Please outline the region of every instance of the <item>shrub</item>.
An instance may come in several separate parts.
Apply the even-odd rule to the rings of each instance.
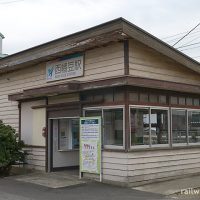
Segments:
[[[22,141],[18,141],[17,138],[17,136],[15,131],[16,130],[11,127],[12,126],[6,125],[0,120],[0,175],[8,175],[10,171],[11,167],[11,166],[17,162],[24,162],[25,156],[24,152],[22,150],[23,146],[24,148],[24,144]]]

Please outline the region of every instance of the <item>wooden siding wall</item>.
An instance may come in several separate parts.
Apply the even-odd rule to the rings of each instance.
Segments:
[[[106,181],[115,181],[126,182],[130,186],[134,186],[141,185],[146,183],[158,181],[162,180],[173,179],[179,176],[183,177],[182,176],[190,174],[200,173],[200,152],[199,148],[194,148],[190,149],[165,150],[147,151],[138,151],[126,153],[108,152],[103,152],[103,179]]]
[[[129,62],[130,70],[129,68],[130,75],[138,77],[142,77],[168,81],[192,84],[200,85],[200,77],[197,73],[190,70],[177,63],[171,59],[140,43],[134,40],[130,40],[129,49]]]
[[[127,169],[128,165],[127,166],[128,160],[128,154],[124,152],[108,152],[104,151],[103,153],[102,160],[102,167],[103,181],[105,182],[109,181],[114,182],[119,182],[116,184],[120,184],[125,185],[128,183],[128,173]]]
[[[27,89],[54,84],[60,82],[67,81],[65,80],[55,82],[51,82],[47,83],[45,75],[46,63],[42,63],[35,66],[31,66],[23,69],[5,74],[0,75],[0,119],[7,124],[11,125],[13,127],[18,131],[18,121],[19,121],[18,117],[19,113],[18,108],[18,103],[14,102],[8,101],[8,94],[16,93],[21,92],[25,89]],[[121,75],[124,73],[123,58],[123,43],[116,43],[105,47],[101,47],[91,50],[85,52],[85,66],[84,77],[80,77],[71,79],[68,81],[75,80],[84,81],[98,79],[102,79],[113,76]]]
[[[39,170],[45,171],[45,148],[30,148],[32,147],[28,148],[28,147],[24,149],[28,152],[26,153],[28,153],[26,162],[29,164],[25,166],[27,167],[27,168]]]

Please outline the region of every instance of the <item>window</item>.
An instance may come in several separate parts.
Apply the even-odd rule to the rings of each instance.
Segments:
[[[131,101],[138,102],[139,100],[139,94],[136,92],[130,92],[129,95],[129,100]]]
[[[149,110],[147,109],[133,108],[135,109],[131,109],[130,113],[131,117],[131,145],[149,145]]]
[[[195,143],[200,142],[200,111],[188,111],[188,133],[189,143]]]
[[[58,150],[62,150],[62,151],[75,149],[79,148],[79,119],[75,118],[64,118],[62,119],[53,119],[53,129],[58,131],[56,131],[58,135]]]
[[[152,145],[157,144],[167,144],[169,143],[168,136],[168,111],[166,110],[155,109],[151,109],[150,121],[151,123],[151,140]]]
[[[147,145],[151,146],[152,145],[163,144],[167,144],[169,143],[169,139],[168,137],[169,133],[168,126],[168,110],[153,108],[131,108],[130,112],[131,118],[131,145]]]
[[[148,97],[148,93],[140,93],[140,102],[148,102],[149,101]]]
[[[158,103],[158,96],[154,94],[150,94],[149,97],[149,102],[152,103]]]
[[[187,125],[186,127],[187,121],[186,110],[177,110],[173,109],[172,112],[172,131],[173,143],[186,143],[187,141]]]
[[[184,101],[186,100],[185,97],[179,97],[179,104],[181,105],[185,105],[186,102]]]
[[[106,90],[104,94],[104,101],[107,102],[113,102],[114,100],[114,98],[113,89],[108,89],[110,90]]]
[[[108,110],[103,110],[103,114],[104,118],[103,120],[104,124],[104,144],[107,145],[112,145],[123,146],[123,109],[110,109]]]
[[[159,103],[163,104],[167,104],[167,97],[164,95],[159,95]]]
[[[193,99],[191,98],[186,98],[186,105],[192,106],[193,104]]]
[[[178,103],[178,97],[174,96],[171,96],[170,99],[170,103],[174,105],[177,105]]]
[[[121,108],[116,108],[112,109],[108,108],[100,108],[102,109],[90,110],[85,110],[85,116],[87,117],[98,116],[102,116],[103,128],[102,133],[102,144],[105,145],[123,146],[123,136],[124,128],[123,109]]]
[[[199,99],[198,98],[194,98],[194,106],[199,106],[200,104],[199,103]]]

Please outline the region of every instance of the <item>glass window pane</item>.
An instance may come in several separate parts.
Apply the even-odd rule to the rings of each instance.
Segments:
[[[167,99],[165,95],[159,95],[159,103],[166,104],[167,103]]]
[[[67,150],[79,148],[79,119],[71,118],[73,119],[67,118],[65,118],[61,119],[56,119],[52,121],[56,122],[58,123],[53,123],[53,129],[57,129],[58,131],[58,136],[56,137],[54,137],[58,139],[58,150]]]
[[[181,105],[185,105],[185,97],[179,97],[179,104]]]
[[[189,143],[195,143],[200,142],[200,111],[188,111],[188,131]]]
[[[194,100],[194,106],[199,106],[200,104],[199,105],[199,100],[200,99],[196,98]]]
[[[94,98],[94,101],[99,101],[103,100],[103,95],[101,94],[95,94],[93,98]]]
[[[193,99],[191,98],[186,98],[186,105],[193,105]]]
[[[149,110],[147,109],[145,109],[131,108],[130,114],[131,116],[131,145],[149,145]]]
[[[140,102],[148,102],[148,94],[146,93],[141,93],[140,96]]]
[[[72,149],[78,149],[79,147],[79,119],[71,119],[70,122],[71,122],[71,126],[72,140]]]
[[[172,133],[173,143],[185,143],[187,142],[186,131],[187,133],[186,128],[186,111],[184,110],[172,110]]]
[[[130,92],[129,95],[129,100],[131,101],[138,102],[139,100],[139,94],[136,92]]]
[[[91,94],[83,94],[82,96],[81,94],[81,99],[84,101],[93,101],[93,95]]]
[[[113,96],[113,90],[108,90],[110,91],[106,91],[104,94],[104,101],[107,102],[113,102],[114,97]]]
[[[161,110],[153,109],[152,108],[150,117],[151,125],[151,141],[152,145],[155,144],[168,144],[168,111],[166,110]]]
[[[115,102],[124,101],[124,92],[122,91],[115,91],[114,94],[114,100]]]
[[[103,118],[104,124],[104,145],[116,145],[123,146],[123,109],[110,109],[108,110],[104,110],[103,112],[104,120]]]
[[[150,94],[149,97],[149,101],[152,103],[158,103],[158,96],[154,94]]]
[[[175,96],[171,96],[170,99],[170,103],[174,105],[177,105],[178,103],[178,98]]]

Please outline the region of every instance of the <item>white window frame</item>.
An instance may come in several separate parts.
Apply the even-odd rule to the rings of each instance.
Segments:
[[[188,111],[199,111],[200,113],[200,109],[191,108],[183,107],[170,107],[171,118],[170,123],[171,121],[171,134],[172,138],[171,139],[171,143],[172,147],[183,146],[183,147],[186,146],[195,146],[200,145],[200,142],[194,143],[189,143],[189,139],[188,135],[189,137],[188,126]],[[175,110],[182,110],[186,111],[186,130],[187,132],[186,131],[187,142],[185,143],[173,143],[172,128],[172,111]]]
[[[171,132],[170,129],[170,109],[169,107],[161,106],[156,106],[140,105],[130,105],[129,108],[129,118],[130,134],[130,148],[133,149],[138,149],[149,148],[166,147],[170,147],[171,136],[170,133]],[[151,114],[151,110],[153,109],[158,110],[165,110],[167,111],[168,119],[168,143],[166,144],[152,144],[151,137],[151,121],[150,121],[151,119],[149,115],[149,137],[150,137],[149,141],[149,145],[131,145],[131,109],[135,109],[133,108],[140,109],[147,109],[149,110],[149,114]]]
[[[171,125],[171,143],[172,147],[183,146],[188,146],[188,117],[187,108],[175,107],[171,107],[171,117],[170,115],[171,121],[170,119]],[[172,111],[174,110],[178,110],[187,112],[186,113],[186,139],[187,139],[186,143],[173,143],[173,138],[172,123]]]
[[[84,107],[83,110],[83,116],[85,116],[85,111],[88,110],[100,110],[102,113],[102,126],[103,124],[102,131],[103,140],[102,144],[104,149],[125,149],[125,106],[123,105],[118,105],[114,106],[106,106],[90,107]],[[104,117],[103,114],[103,110],[107,110],[109,109],[123,109],[123,144],[122,146],[114,145],[105,145],[103,144],[104,140],[104,126],[103,121]]]

